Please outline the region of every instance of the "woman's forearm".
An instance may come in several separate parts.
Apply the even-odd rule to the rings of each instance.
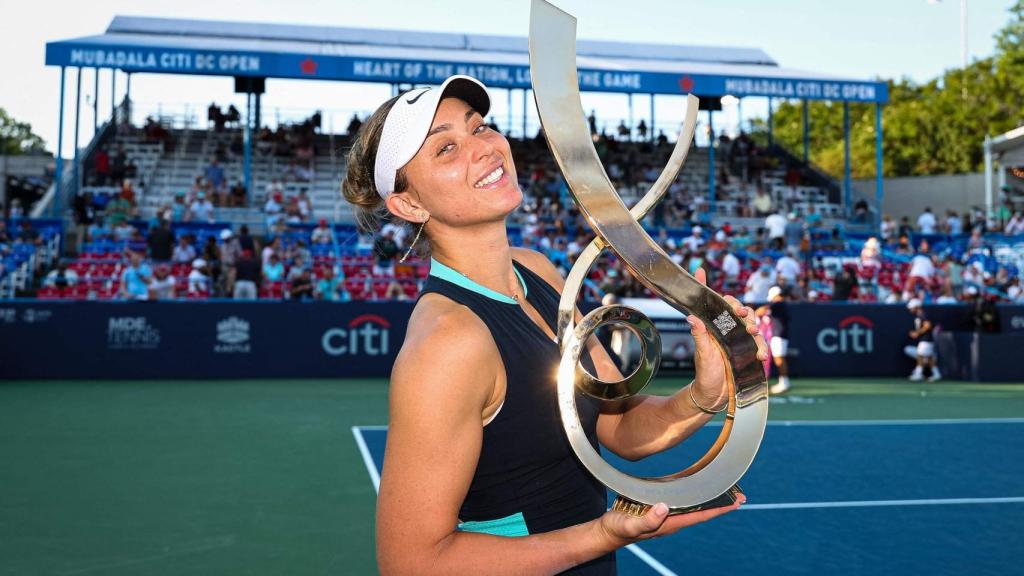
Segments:
[[[598,519],[551,532],[521,537],[505,537],[473,532],[454,532],[424,551],[378,548],[378,563],[382,576],[420,575],[537,574],[556,574],[609,553],[626,544],[605,531]]]

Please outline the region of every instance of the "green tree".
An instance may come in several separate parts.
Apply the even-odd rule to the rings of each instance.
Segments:
[[[890,97],[883,110],[884,149],[884,175],[899,176],[962,173],[981,170],[983,162],[982,143],[986,135],[995,135],[1024,124],[1024,0],[1018,0],[1009,10],[1010,22],[996,35],[997,51],[992,57],[974,61],[965,69],[950,69],[939,77],[921,84],[905,79],[888,81]],[[813,102],[809,104],[811,161],[837,178],[841,178],[843,169],[842,103]],[[873,105],[851,104],[851,167],[854,177],[872,177],[875,172],[875,114]],[[775,113],[774,140],[800,156],[803,144],[802,105],[798,100],[781,103]],[[763,133],[764,122],[757,125]]]
[[[0,107],[0,155],[14,155],[38,153],[45,152],[45,142],[41,137],[33,133],[30,123],[19,122],[9,115],[4,109]]]

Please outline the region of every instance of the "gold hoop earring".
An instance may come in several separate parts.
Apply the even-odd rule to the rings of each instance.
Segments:
[[[422,223],[413,241],[410,245],[405,253],[399,262],[404,263],[411,253],[413,249],[418,241],[427,221],[429,221],[429,213],[427,217]]]

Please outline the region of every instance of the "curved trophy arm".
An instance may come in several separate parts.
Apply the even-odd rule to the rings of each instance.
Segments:
[[[767,385],[754,338],[743,329],[744,323],[721,296],[704,286],[673,262],[637,222],[662,196],[679,171],[692,138],[691,114],[695,125],[696,108],[690,96],[687,119],[671,159],[655,185],[632,211],[626,208],[604,170],[591,139],[580,100],[575,54],[576,19],[543,0],[532,0],[530,42],[531,77],[539,116],[552,153],[582,213],[597,235],[571,270],[560,304],[558,325],[562,354],[558,378],[558,395],[563,425],[576,454],[595,477],[622,497],[641,506],[665,501],[676,512],[697,508],[729,491],[749,467],[760,444],[767,418]],[[715,445],[700,461],[679,473],[659,478],[640,478],[623,473],[606,463],[589,443],[581,427],[575,404],[575,388],[582,379],[579,359],[587,339],[600,324],[593,312],[578,326],[574,326],[575,300],[587,271],[604,247],[611,248],[638,280],[680,312],[693,314],[705,321],[709,332],[727,353],[730,395],[726,423]],[[639,379],[614,388],[614,394],[638,390],[654,375],[641,368],[625,379]],[[589,393],[600,395],[600,385],[613,385],[592,377]],[[640,338],[646,347],[651,347],[651,341]]]

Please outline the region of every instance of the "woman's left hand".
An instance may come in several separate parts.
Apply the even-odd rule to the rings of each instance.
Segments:
[[[692,385],[694,398],[702,406],[712,410],[717,410],[724,407],[729,395],[727,379],[728,371],[726,365],[728,361],[724,351],[717,341],[709,333],[703,321],[691,314],[687,317],[695,343],[695,362],[696,376]],[[757,348],[757,358],[761,361],[767,360],[767,346],[756,325],[756,317],[751,307],[746,307],[732,296],[724,296],[734,313],[743,320],[747,332],[755,337]],[[696,271],[695,277],[701,284],[706,285],[706,271],[701,268]]]

